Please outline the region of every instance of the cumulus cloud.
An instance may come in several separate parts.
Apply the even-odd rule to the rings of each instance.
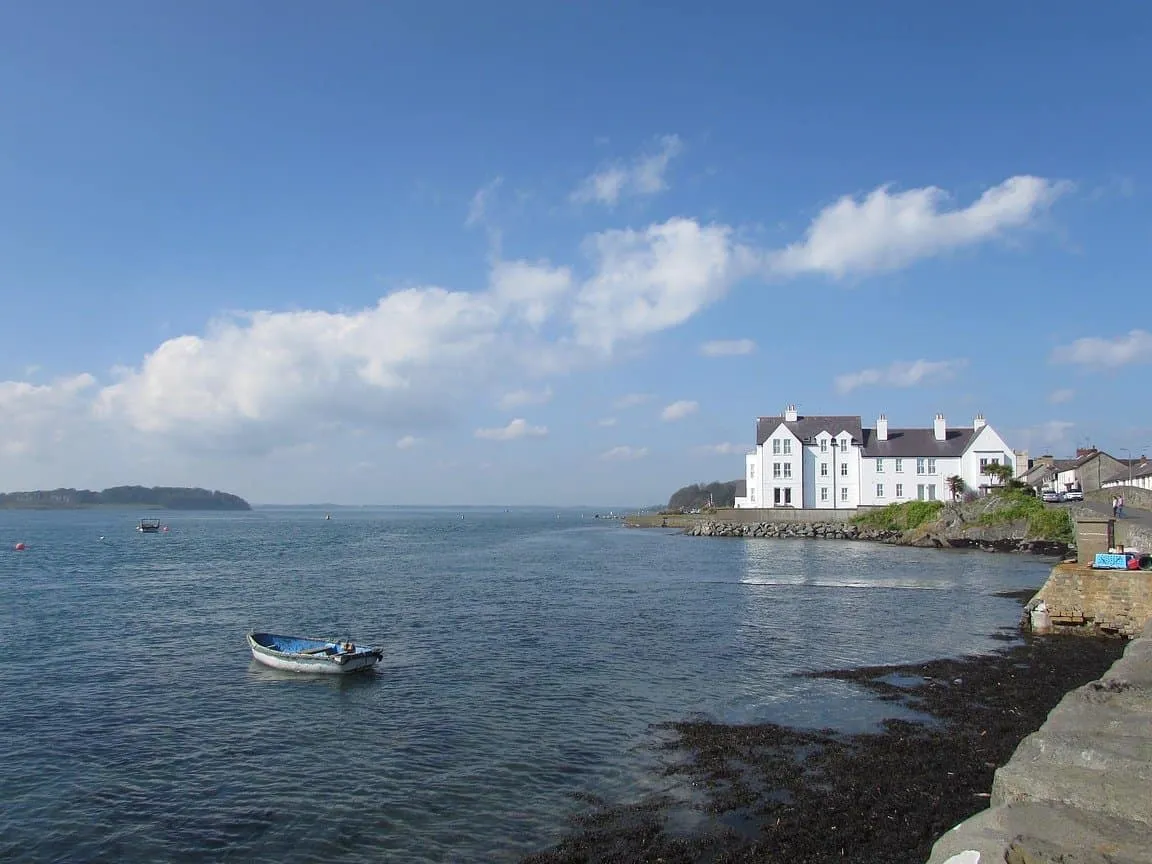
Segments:
[[[665,421],[674,421],[686,418],[697,411],[699,406],[697,402],[686,400],[680,400],[666,406],[661,413],[661,419]]]
[[[1069,389],[1058,389],[1049,394],[1048,400],[1050,404],[1061,404],[1071,401],[1075,395],[1073,390]]]
[[[864,274],[889,271],[905,267],[920,259],[983,242],[1030,223],[1069,188],[1068,184],[1032,176],[1015,176],[984,192],[978,200],[962,209],[944,209],[950,196],[938,187],[926,187],[894,193],[888,185],[877,188],[860,201],[848,194],[822,210],[810,225],[803,240],[772,254],[769,265],[772,272],[780,276],[823,274],[838,279],[850,274]]]
[[[507,426],[491,428],[477,428],[474,433],[476,438],[489,440],[506,441],[529,437],[545,437],[548,433],[548,429],[543,426],[531,426],[524,418],[517,418],[510,421]]]
[[[755,254],[733,241],[731,228],[721,225],[702,225],[690,219],[676,218],[643,230],[613,230],[594,235],[584,246],[596,263],[595,274],[579,288],[572,313],[577,342],[608,355],[616,344],[678,326],[723,296],[733,282],[753,272]]]
[[[1052,363],[1081,365],[1086,367],[1102,369],[1116,368],[1127,365],[1140,364],[1152,362],[1152,333],[1139,329],[1133,329],[1126,334],[1112,338],[1088,337],[1078,339],[1068,345],[1058,347],[1053,351],[1050,359]]]
[[[900,388],[907,388],[923,384],[938,383],[953,378],[957,372],[967,366],[968,361],[964,359],[933,361],[921,359],[911,362],[895,362],[884,368],[870,368],[837,376],[834,383],[837,391],[843,394],[863,386],[880,386]]]
[[[490,281],[491,292],[499,308],[515,310],[516,316],[534,328],[538,327],[556,312],[561,301],[571,290],[574,284],[572,272],[567,267],[554,267],[545,261],[532,262],[522,261],[498,261],[491,270]]]
[[[88,393],[97,382],[92,375],[85,373],[56,379],[47,385],[13,381],[0,381],[0,456],[23,456],[36,455],[48,446],[61,442],[66,436],[70,423],[86,416],[89,411]]]
[[[718,455],[722,456],[735,455],[746,455],[751,448],[741,445],[728,442],[723,443],[704,445],[695,448],[696,452],[702,455]]]
[[[665,176],[669,163],[684,149],[681,141],[677,135],[666,135],[657,139],[655,149],[641,154],[630,163],[615,162],[607,165],[584,179],[571,194],[571,200],[577,203],[598,203],[614,207],[622,197],[651,196],[668,188]]]
[[[524,389],[509,392],[504,394],[499,401],[499,407],[509,409],[529,405],[545,404],[550,401],[553,395],[552,389],[549,385],[542,390],[536,391]]]
[[[636,448],[629,446],[617,446],[601,454],[601,458],[608,461],[625,461],[634,460],[646,457],[648,454],[648,447],[642,447]]]
[[[756,344],[752,339],[738,339],[736,340],[716,340],[703,343],[700,347],[700,352],[703,356],[714,357],[747,355],[755,352]]]
[[[413,448],[422,443],[422,439],[416,437],[411,435],[406,435],[396,441],[396,446],[398,449],[405,450]]]

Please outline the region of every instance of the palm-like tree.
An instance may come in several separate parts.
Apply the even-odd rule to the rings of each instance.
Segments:
[[[946,479],[947,486],[952,497],[953,501],[959,501],[963,494],[965,489],[965,484],[963,478],[958,475],[952,475]]]

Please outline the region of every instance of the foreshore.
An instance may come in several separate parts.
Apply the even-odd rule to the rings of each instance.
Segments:
[[[1124,651],[1124,639],[1023,636],[1021,641],[992,654],[906,665],[807,672],[809,677],[849,680],[874,696],[921,712],[925,721],[889,720],[876,732],[853,734],[790,728],[772,724],[736,725],[690,721],[666,723],[658,730],[672,735],[671,742],[657,745],[669,755],[666,774],[683,780],[702,794],[696,827],[688,834],[675,829],[682,803],[663,797],[626,804],[601,802],[575,819],[571,829],[554,848],[525,858],[525,864],[608,862],[786,861],[795,864],[836,860],[923,864],[937,839],[957,824],[988,806],[995,768],[1006,764],[1022,740],[1041,726],[1050,711],[1070,691],[1102,676]],[[1031,590],[1013,595],[1022,601],[1032,596]],[[1016,642],[1015,632],[1002,638]]]

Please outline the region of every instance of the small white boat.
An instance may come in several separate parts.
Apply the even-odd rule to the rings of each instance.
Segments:
[[[254,660],[270,667],[289,671],[322,674],[348,674],[370,668],[383,658],[383,648],[359,646],[349,642],[323,640],[256,632],[252,632],[246,635]]]

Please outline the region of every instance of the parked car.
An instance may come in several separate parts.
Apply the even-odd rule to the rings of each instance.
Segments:
[[[1076,489],[1078,490],[1070,490],[1064,493],[1063,500],[1068,501],[1084,501],[1084,494],[1082,490]]]
[[[1048,503],[1060,503],[1063,499],[1063,494],[1054,490],[1044,490],[1041,494],[1041,501]]]

